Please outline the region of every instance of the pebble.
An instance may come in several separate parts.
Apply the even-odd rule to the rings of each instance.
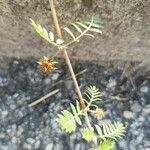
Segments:
[[[59,75],[59,73],[56,73],[52,74],[52,78],[51,76],[52,80],[54,80],[54,81],[58,79]]]
[[[144,108],[143,109],[142,113],[143,115],[144,117],[145,115],[150,113],[150,105],[148,105]]]
[[[51,83],[51,79],[50,78],[46,78],[44,81],[44,85],[45,83],[46,85]]]
[[[124,118],[129,119],[134,119],[135,116],[133,112],[127,110],[123,112],[123,114]]]
[[[39,139],[38,141],[36,141],[34,146],[36,150],[37,149],[39,148],[41,143]]]
[[[23,127],[21,126],[19,126],[17,131],[17,135],[20,136],[24,131]]]
[[[6,111],[2,111],[2,117],[4,118],[8,115],[8,111],[4,110]]]
[[[134,113],[138,113],[141,112],[142,108],[138,103],[139,102],[135,102],[131,105],[131,109]]]
[[[73,84],[72,80],[66,80],[65,83],[67,89],[72,89],[73,85]]]
[[[107,88],[114,88],[117,84],[116,80],[112,78],[110,78],[109,81],[108,85],[107,83]]]
[[[53,148],[53,144],[51,143],[49,144],[47,144],[45,150],[52,150]],[[55,150],[56,150],[56,149],[55,148]]]
[[[126,140],[122,139],[123,140],[119,141],[119,145],[122,150],[127,150],[128,148],[128,144]]]
[[[16,105],[14,104],[10,104],[10,108],[13,110],[17,109],[16,108]]]
[[[30,145],[26,143],[24,143],[23,148],[26,150],[31,150],[32,149],[31,145]]]
[[[148,93],[149,91],[149,90],[148,86],[144,86],[140,88],[140,91],[144,93]]]
[[[33,145],[31,144],[35,143],[35,140],[32,138],[28,138],[26,139],[27,143]]]
[[[17,142],[17,138],[16,137],[12,137],[11,142],[14,144],[18,143]]]

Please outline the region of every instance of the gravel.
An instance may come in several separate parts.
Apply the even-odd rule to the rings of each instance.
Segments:
[[[12,59],[6,68],[0,67],[0,99],[1,103],[0,108],[0,150],[69,150],[85,150],[89,148],[89,145],[83,140],[81,138],[80,132],[68,135],[62,132],[55,120],[58,112],[69,106],[68,103],[73,102],[77,97],[72,80],[70,79],[70,75],[65,64],[61,62],[57,67],[58,69],[48,74],[43,74],[39,69],[34,58],[28,60]],[[82,74],[77,77],[82,91],[84,90],[87,85],[95,85],[101,89],[103,101],[100,106],[106,111],[106,115],[103,121],[99,120],[98,122],[99,126],[105,122],[116,121],[120,121],[127,125],[126,134],[124,138],[119,140],[118,144],[116,144],[116,150],[149,150],[150,148],[150,94],[150,81],[148,76],[138,77],[138,74],[134,79],[134,75],[129,79],[125,77],[121,79],[122,72],[124,71],[122,65],[111,66],[111,67],[92,64],[88,62],[78,62],[73,64],[76,73],[77,73],[87,68],[87,72]],[[60,89],[58,93],[39,104],[31,108],[27,107],[32,102],[55,89]],[[133,86],[130,79],[131,79],[132,78],[135,88]]]

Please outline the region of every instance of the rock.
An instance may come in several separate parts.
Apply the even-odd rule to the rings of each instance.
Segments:
[[[13,96],[13,99],[16,99],[19,95],[19,93],[15,93]]]
[[[110,78],[109,81],[108,85],[107,83],[107,88],[114,88],[117,84],[116,80],[112,78]]]
[[[44,81],[44,85],[45,83],[46,85],[51,83],[51,79],[50,78],[46,78]]]
[[[144,115],[144,116],[150,113],[150,105],[145,105],[147,106],[143,108],[142,115]]]
[[[20,136],[24,131],[25,130],[21,127],[23,126],[19,126],[17,131],[17,135]]]
[[[141,135],[140,133],[136,140],[136,143],[140,145],[141,142],[143,141],[144,135],[142,132]]]
[[[81,144],[78,143],[77,145],[76,143],[75,150],[81,150]]]
[[[39,148],[41,143],[39,139],[38,142],[37,140],[34,146],[36,150],[37,149]]]
[[[123,139],[124,140],[119,141],[119,143],[118,143],[121,149],[123,150],[127,150],[128,149],[128,145],[127,141]]]
[[[15,137],[14,136],[11,140],[12,143],[15,144],[17,143],[17,138]]]
[[[123,112],[123,114],[124,118],[129,119],[134,119],[135,116],[133,112],[127,110]]]
[[[17,109],[16,108],[16,105],[14,104],[10,104],[10,108],[13,110]]]
[[[0,145],[0,150],[17,150],[17,146],[13,144],[9,143],[8,145]]]
[[[59,144],[54,145],[54,150],[63,150],[64,149],[62,144],[61,143],[57,143]],[[49,148],[49,150],[50,150],[50,149]]]
[[[53,145],[54,144],[50,143],[47,145],[46,146],[45,150],[52,150],[53,149]]]
[[[0,139],[6,138],[5,137],[5,133],[2,133],[1,131],[0,135]]]
[[[28,138],[26,139],[27,143],[33,145],[31,144],[35,143],[35,140],[32,138]]]
[[[8,115],[8,111],[4,110],[6,111],[2,111],[2,117],[4,118]]]
[[[53,79],[51,80],[57,80],[59,76],[59,73],[53,73],[51,78]]]
[[[24,143],[23,148],[26,150],[31,150],[32,149],[31,145],[30,145],[26,143]]]
[[[66,80],[65,82],[66,88],[70,90],[71,88],[72,90],[73,84],[72,80]]]
[[[8,146],[6,146],[0,145],[0,150],[8,150]]]
[[[134,102],[131,106],[131,110],[135,113],[137,113],[141,112],[142,108],[139,104],[138,102]]]
[[[148,86],[144,86],[140,88],[140,91],[143,93],[148,93],[149,91],[149,87]]]

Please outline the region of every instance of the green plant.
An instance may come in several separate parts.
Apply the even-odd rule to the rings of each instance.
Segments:
[[[79,42],[82,37],[87,36],[94,38],[94,33],[102,33],[101,29],[102,25],[99,17],[95,16],[91,16],[71,24],[69,28],[65,26],[64,31],[68,34],[62,35],[61,29],[59,25],[55,8],[54,2],[53,0],[49,0],[53,21],[57,36],[51,31],[49,32],[44,28],[31,19],[31,25],[40,36],[53,46],[58,49],[56,53],[50,58],[45,57],[41,59],[38,62],[44,72],[47,73],[55,68],[55,64],[54,60],[58,53],[63,52],[67,64],[72,77],[79,99],[77,100],[75,105],[70,103],[71,110],[63,110],[58,116],[56,120],[61,128],[66,132],[70,133],[75,131],[78,124],[82,127],[83,118],[86,120],[87,127],[83,128],[82,135],[83,139],[89,142],[94,142],[95,146],[93,149],[104,150],[109,150],[113,149],[116,139],[124,135],[125,129],[122,123],[116,122],[113,124],[105,124],[101,126],[97,124],[91,125],[89,118],[90,113],[94,114],[97,119],[102,119],[104,115],[104,111],[96,105],[102,101],[100,91],[95,86],[91,86],[87,87],[84,94],[84,99],[82,95],[76,78],[67,51],[68,47],[75,42]],[[69,41],[65,39],[69,34]],[[73,31],[76,30],[76,32]]]
[[[100,91],[94,86],[88,86],[85,93],[86,99],[83,100],[86,102],[86,108],[83,110],[80,106],[78,102],[79,101],[76,101],[76,105],[74,105],[71,103],[70,102],[71,109],[70,111],[66,110],[64,110],[60,113],[62,114],[58,114],[58,118],[56,119],[59,124],[60,127],[65,131],[70,133],[75,131],[76,129],[77,124],[81,126],[82,126],[81,116],[82,118],[85,116],[85,112],[92,113],[99,115],[102,119],[104,115],[104,112],[100,109],[94,103],[98,101],[99,103],[103,100],[100,97]],[[98,146],[100,150],[103,149],[107,150],[111,150],[114,146],[115,141],[117,141],[117,138],[121,138],[124,134],[125,130],[125,128],[122,123],[116,122],[113,123],[115,124],[104,124],[101,126],[100,126],[96,124],[92,128],[86,127],[83,130],[81,134],[82,134],[82,138],[89,142],[92,141],[97,142],[95,143],[99,142]],[[95,113],[98,111],[99,109],[99,113]],[[93,108],[95,108],[94,110],[93,112]],[[95,127],[95,131],[94,129]]]

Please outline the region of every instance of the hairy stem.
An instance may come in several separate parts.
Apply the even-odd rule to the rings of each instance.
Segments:
[[[65,59],[67,64],[73,80],[75,86],[79,99],[82,109],[85,109],[86,107],[85,103],[82,96],[81,91],[78,84],[74,71],[72,65],[70,61],[70,59],[67,52],[65,47],[61,50],[63,50],[64,56]],[[58,37],[61,38],[62,38],[62,35],[61,30],[59,25],[56,11],[54,3],[54,0],[49,0],[51,11],[54,24],[55,29]],[[89,128],[93,128],[92,127],[89,120],[87,113],[86,116],[86,121]]]

